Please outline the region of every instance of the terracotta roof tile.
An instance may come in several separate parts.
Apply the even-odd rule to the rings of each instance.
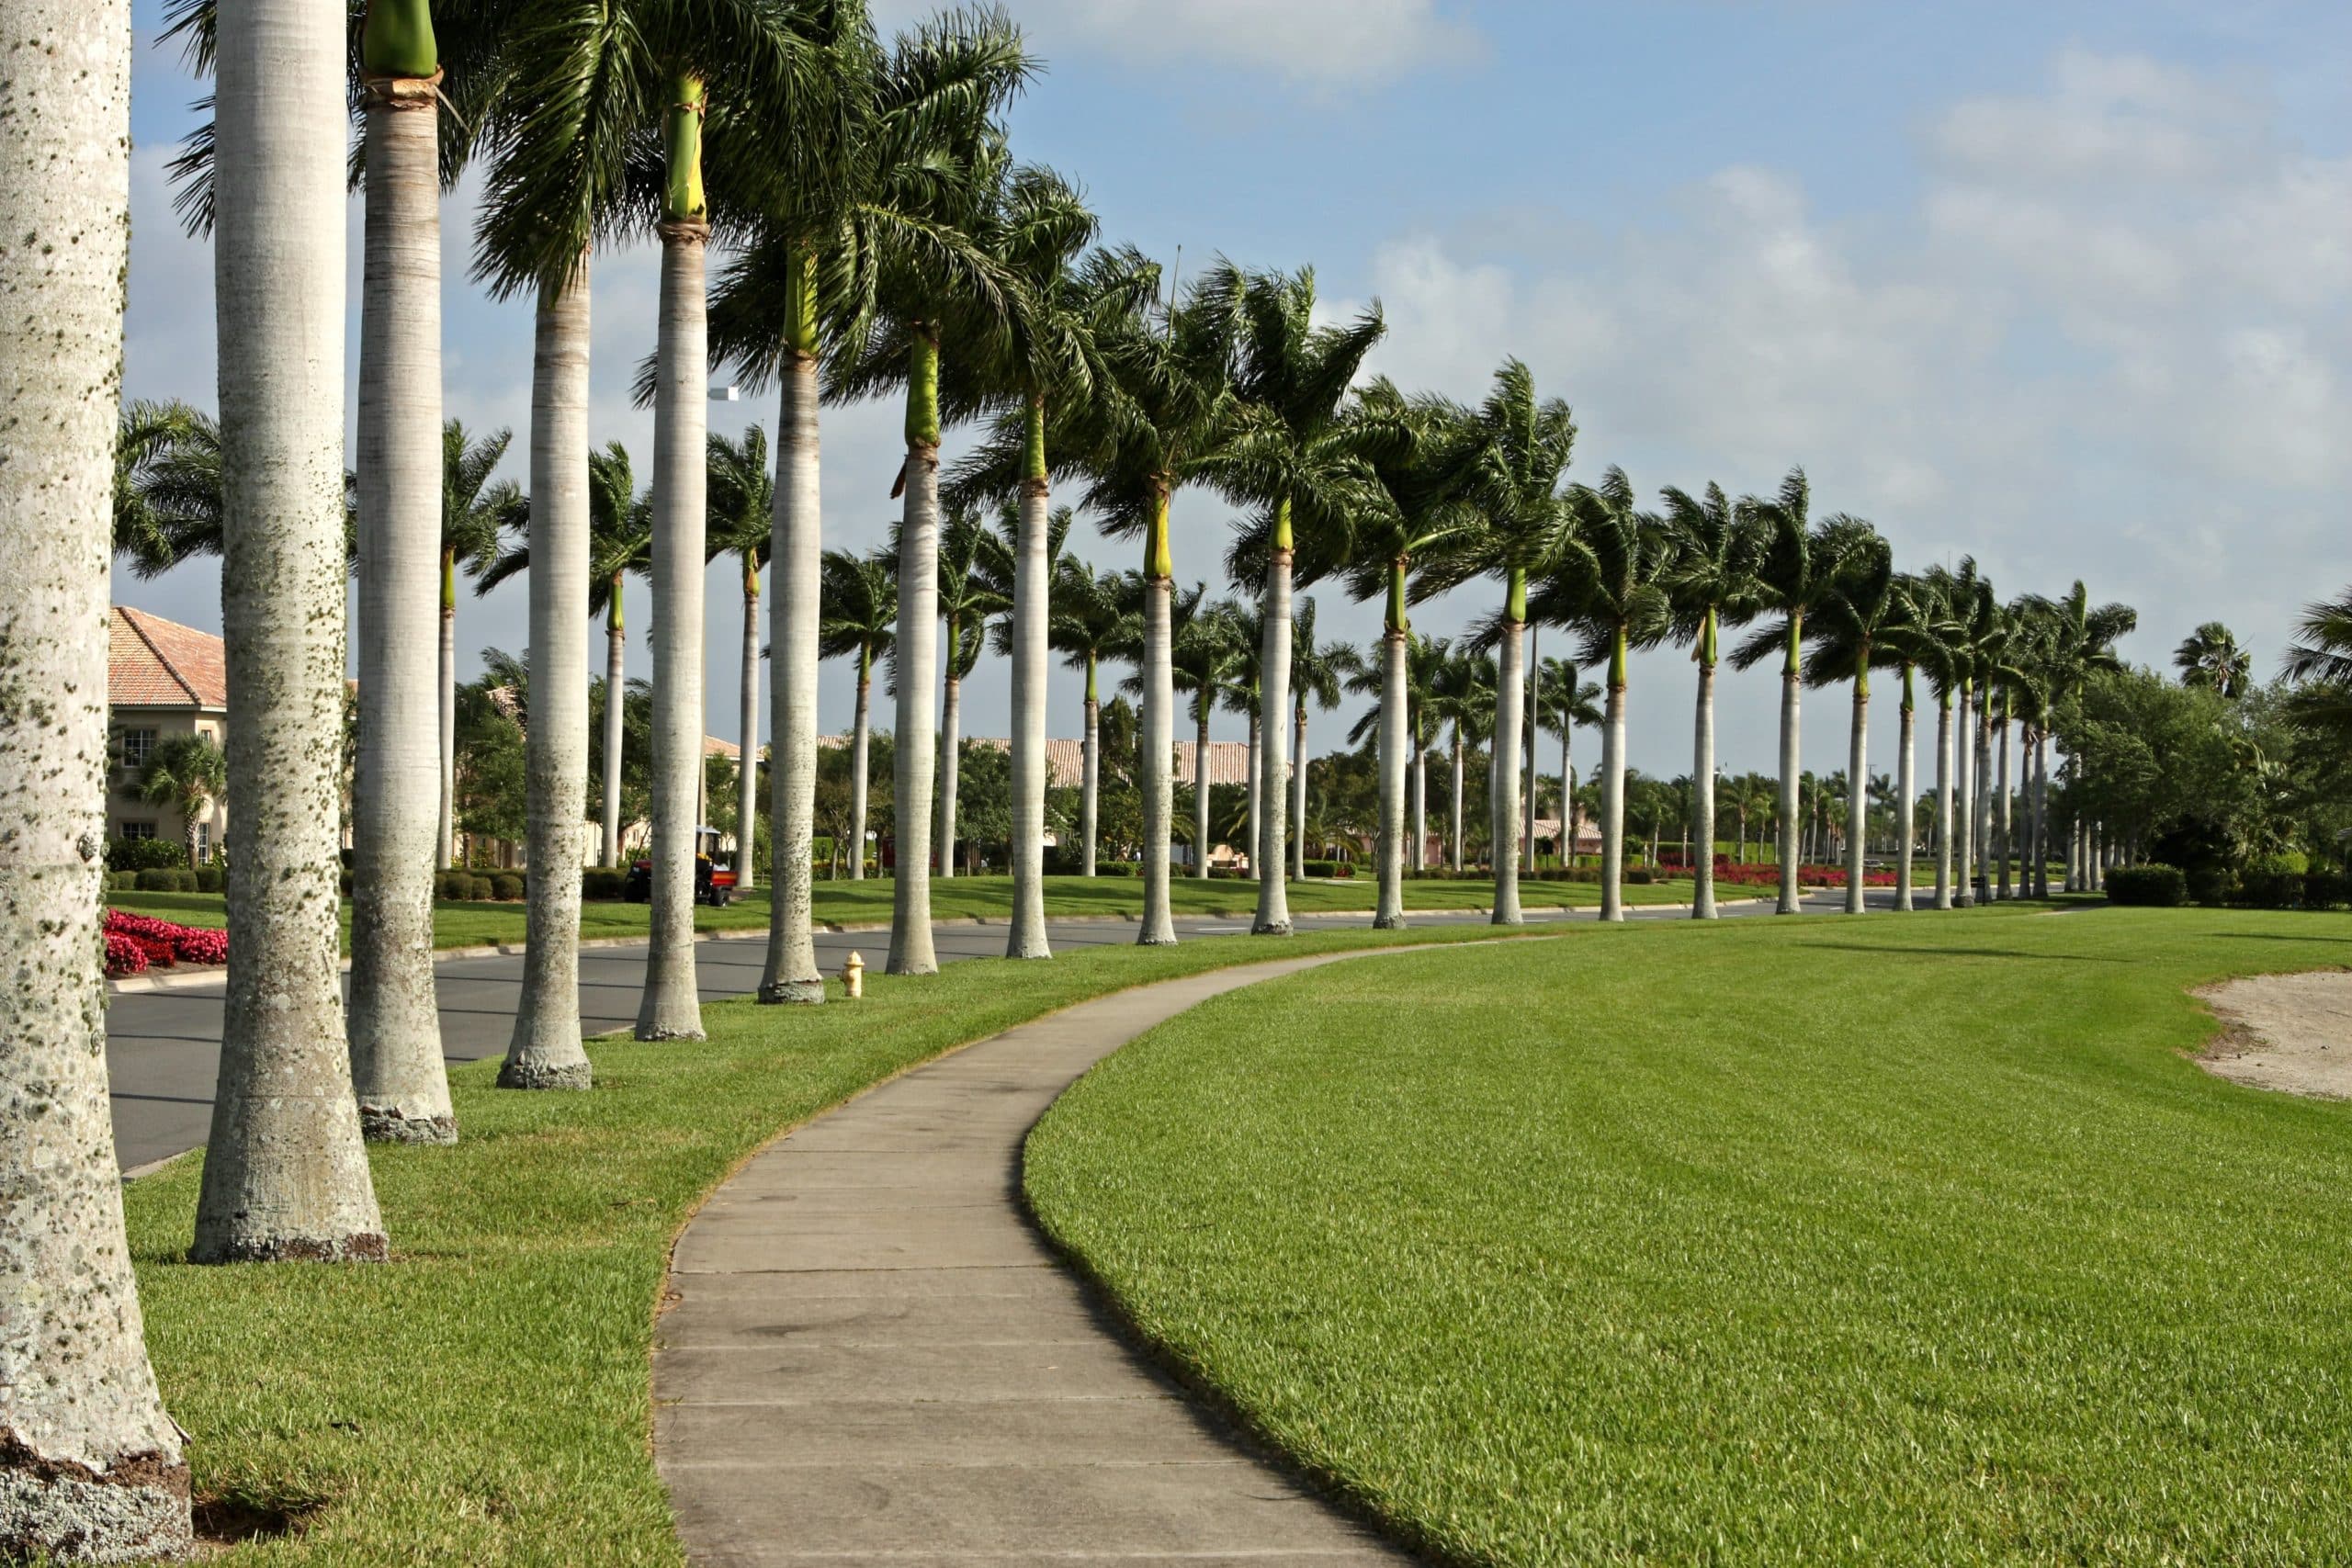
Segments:
[[[228,705],[224,644],[219,637],[180,625],[143,611],[116,604],[112,609],[109,630],[109,699],[110,705],[225,709]]]

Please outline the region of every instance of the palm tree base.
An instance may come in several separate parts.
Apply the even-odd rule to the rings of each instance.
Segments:
[[[234,1235],[191,1247],[188,1261],[201,1265],[282,1262],[384,1262],[389,1260],[388,1238],[377,1231],[330,1236],[283,1235]]]
[[[1173,934],[1148,933],[1139,935],[1136,945],[1145,946],[1176,945],[1178,940]]]
[[[678,1042],[699,1043],[707,1039],[706,1034],[700,1028],[673,1028],[665,1026],[646,1026],[640,1025],[632,1037],[639,1043]]]
[[[397,1110],[363,1104],[359,1109],[362,1135],[367,1142],[451,1145],[458,1142],[458,1131],[454,1116],[441,1115],[413,1117]]]
[[[1287,919],[1253,924],[1251,935],[1286,937],[1295,933],[1292,922]]]
[[[571,1064],[540,1064],[510,1060],[503,1064],[497,1081],[498,1088],[525,1090],[565,1090],[584,1091],[593,1088],[593,1066],[585,1060]]]
[[[1392,916],[1384,916],[1375,918],[1372,924],[1372,929],[1383,931],[1406,929],[1408,921],[1400,914]]]
[[[46,1460],[28,1452],[0,1470],[0,1549],[26,1556],[71,1551],[80,1561],[121,1562],[179,1558],[190,1546],[189,1470],[184,1461],[168,1462],[153,1452],[119,1457],[103,1473],[71,1460]]]
[[[806,979],[772,982],[762,985],[757,994],[758,1003],[764,1005],[821,1005],[825,1000],[824,982],[821,977]]]

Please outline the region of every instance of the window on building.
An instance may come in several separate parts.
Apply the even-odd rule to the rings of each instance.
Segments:
[[[153,728],[126,728],[121,733],[121,760],[126,768],[138,769],[142,767],[154,748],[157,733]]]
[[[121,837],[126,840],[151,840],[156,837],[156,824],[153,821],[124,821],[121,827]]]
[[[208,822],[200,822],[197,828],[197,858],[199,864],[209,863],[212,858],[212,826]]]

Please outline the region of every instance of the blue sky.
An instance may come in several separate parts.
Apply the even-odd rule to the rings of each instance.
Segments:
[[[1792,462],[1808,468],[1818,506],[1869,515],[1910,566],[1973,552],[2004,592],[2062,592],[2075,577],[2142,610],[2130,655],[2160,665],[2193,624],[2221,617],[2271,667],[2299,604],[2352,581],[2341,502],[2352,468],[2352,129],[2340,85],[2352,73],[2352,12],[2338,5],[1747,3],[1661,0],[1637,6],[1383,0],[1024,0],[1012,7],[1051,69],[1013,114],[1015,147],[1084,181],[1112,237],[1191,266],[1216,253],[1265,266],[1312,264],[1332,311],[1380,299],[1392,329],[1374,367],[1471,400],[1508,353],[1577,411],[1581,478],[1622,463],[1638,484],[1764,490]],[[138,0],[130,391],[213,400],[209,249],[176,233],[161,170],[200,89],[154,39],[161,0]],[[464,282],[471,186],[445,204],[447,411],[475,425],[514,427],[519,477],[529,378],[528,305],[495,305]],[[649,468],[650,421],[626,405],[628,377],[651,344],[654,262],[645,248],[598,258],[594,302],[597,439],[623,439]],[[880,542],[897,463],[895,411],[872,405],[830,412],[824,436],[828,538],[855,547]],[[1629,719],[1632,761],[1662,775],[1689,770],[1688,659],[1669,649],[1636,660]],[[1761,674],[1724,680],[1720,761],[1732,772],[1771,768],[1775,691]],[[709,578],[709,730],[732,738],[741,597],[723,566]],[[526,601],[520,583],[461,606],[458,637],[469,673],[484,645],[522,648]],[[117,596],[204,626],[217,626],[217,575],[199,564]],[[1227,517],[1212,497],[1185,496],[1177,509],[1180,575],[1215,577]],[[1807,765],[1844,765],[1844,692],[1807,701]],[[967,733],[1002,733],[1008,702],[1003,666],[990,659],[968,685]],[[1421,612],[1422,628],[1447,634],[1485,606],[1475,586]],[[1378,616],[1324,590],[1326,625],[1364,640]],[[714,429],[775,421],[765,400],[713,405]],[[1892,771],[1895,715],[1873,713],[1872,767]],[[825,722],[847,725],[849,671],[825,676]],[[1076,733],[1076,682],[1057,690],[1055,733]],[[1117,565],[1126,550],[1080,531],[1080,553]],[[920,7],[876,0],[887,24],[913,19]],[[1319,720],[1317,751],[1353,716]]]

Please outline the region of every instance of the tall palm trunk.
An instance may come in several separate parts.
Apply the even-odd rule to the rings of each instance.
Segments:
[[[1507,925],[1523,924],[1519,895],[1519,762],[1521,743],[1521,724],[1523,709],[1522,643],[1525,627],[1525,574],[1513,570],[1510,580],[1498,654],[1490,837],[1495,875],[1494,905],[1490,923]]]
[[[1145,577],[1145,636],[1141,724],[1138,746],[1142,789],[1144,905],[1138,936],[1140,945],[1171,944],[1175,942],[1170,903],[1170,843],[1172,811],[1172,722],[1174,701],[1171,653],[1172,562],[1168,537],[1168,497],[1164,491],[1155,496],[1147,530]]]
[[[1261,826],[1261,717],[1254,704],[1250,713],[1246,759],[1247,842],[1252,880],[1262,877],[1263,868],[1258,858]]]
[[[707,381],[706,268],[708,226],[702,215],[699,146],[703,84],[690,75],[672,82],[663,137],[670,185],[664,195],[654,413],[653,665],[651,901],[645,986],[635,1032],[638,1040],[702,1039],[694,926],[699,800],[704,784],[704,585],[706,531]]]
[[[853,881],[865,879],[865,845],[867,830],[870,785],[869,772],[871,715],[871,649],[861,646],[854,701],[852,745],[852,793],[851,858]]]
[[[1091,878],[1096,875],[1098,842],[1098,811],[1101,749],[1100,742],[1100,703],[1096,686],[1097,660],[1091,649],[1087,657],[1083,729],[1081,799],[1082,874]]]
[[[1295,702],[1292,754],[1295,761],[1292,780],[1292,875],[1303,881],[1306,856],[1307,781],[1307,709],[1304,700]]]
[[[437,676],[438,707],[438,791],[439,809],[436,863],[446,868],[457,863],[455,782],[456,690],[456,651],[455,630],[456,570],[454,550],[445,547],[439,552],[440,598]]]
[[[1603,798],[1601,899],[1600,919],[1614,923],[1624,919],[1622,890],[1624,852],[1625,714],[1628,684],[1628,649],[1625,629],[1620,625],[1613,637],[1609,672],[1603,736]],[[1650,857],[1655,862],[1655,838]]]
[[[1464,796],[1465,785],[1465,761],[1464,738],[1459,721],[1453,726],[1452,747],[1452,789],[1449,807],[1451,818],[1450,870],[1458,874],[1464,870]]]
[[[1777,915],[1795,915],[1802,912],[1798,874],[1804,856],[1800,794],[1801,783],[1800,720],[1802,614],[1790,615],[1783,667],[1780,722],[1778,838],[1777,851],[1780,862]]]
[[[2048,870],[2052,840],[2051,820],[2049,807],[2048,734],[2038,724],[2030,733],[2033,757],[2033,855],[2029,881],[2033,897],[2047,899],[2050,895]]]
[[[960,679],[951,673],[944,679],[941,715],[941,734],[938,774],[937,874],[944,879],[955,877],[954,860],[956,845],[956,807],[960,737]],[[948,658],[952,670],[955,654],[952,637]]]
[[[1534,822],[1538,813],[1537,746],[1540,720],[1540,660],[1538,656],[1538,628],[1531,623],[1527,630],[1526,669],[1527,672],[1523,739],[1524,761],[1524,797],[1521,804],[1522,840],[1521,864],[1532,869],[1536,865]]]
[[[1408,635],[1402,626],[1392,622],[1383,639],[1377,756],[1379,839],[1375,861],[1377,882],[1374,930],[1401,929],[1405,924],[1401,897],[1406,783]]]
[[[938,481],[940,423],[938,410],[938,342],[924,323],[913,323],[905,430],[904,502],[898,565],[897,697],[894,772],[896,859],[888,974],[928,976],[937,969],[931,924],[930,886],[936,741]]]
[[[458,1137],[442,1052],[434,973],[432,856],[436,829],[431,813],[436,757],[431,701],[434,571],[440,537],[442,476],[437,104],[430,68],[416,76],[401,72],[410,30],[379,24],[365,41],[367,171],[356,446],[358,482],[358,750],[354,781],[352,955],[347,1041],[363,1134],[371,1140],[448,1144]],[[380,23],[425,20],[424,4],[381,6]]]
[[[1956,717],[1951,712],[1951,697],[1947,692],[1945,723],[1951,728],[1952,771],[1953,782],[1947,830],[1956,835],[1953,856],[1953,885],[1949,908],[1973,908],[1973,856],[1975,843],[1973,791],[1975,787],[1971,726],[1973,682],[1964,679],[1960,684]]]
[[[19,1559],[41,1551],[100,1561],[179,1555],[190,1541],[189,1472],[146,1357],[110,1122],[98,925],[105,821],[109,529],[128,236],[131,22],[129,0],[0,0],[0,24],[12,45],[9,115],[0,116],[0,152],[13,175],[0,185],[0,295],[41,330],[0,333],[0,392],[11,415],[0,430],[0,526],[13,576],[0,620],[0,718],[15,786],[0,794],[0,919],[17,979],[0,999],[0,1181],[9,1195],[0,1259],[8,1278],[6,1376],[0,1378],[0,1549]]]
[[[1568,711],[1564,709],[1562,733],[1562,830],[1561,852],[1563,868],[1573,866],[1577,843],[1575,777],[1572,763],[1572,745],[1573,721]],[[1574,678],[1572,674],[1569,699],[1572,707]]]
[[[578,952],[588,713],[586,649],[578,630],[586,617],[592,525],[588,500],[588,416],[591,313],[587,257],[563,285],[540,290],[537,317],[531,442],[532,565],[528,575],[532,693],[526,742],[528,862],[526,954],[518,1011],[498,1081],[507,1089],[589,1089],[594,1073],[582,1044]]]
[[[623,573],[613,574],[606,614],[607,653],[605,689],[600,865],[617,868],[621,861],[621,762],[625,742],[626,634],[624,626]]]
[[[1005,956],[1019,959],[1048,958],[1052,954],[1045,921],[1043,887],[1045,818],[1047,787],[1046,733],[1051,577],[1049,494],[1044,442],[1045,406],[1042,398],[1033,398],[1026,412],[1029,463],[1023,479],[1018,528],[1011,657],[1012,731],[1011,765],[1012,906]]]
[[[1848,829],[1845,838],[1846,881],[1845,913],[1862,914],[1866,908],[1864,876],[1868,816],[1867,721],[1869,696],[1867,653],[1863,654],[1853,677],[1853,700],[1848,778]]]
[[[1933,909],[1951,910],[1955,904],[1953,884],[1954,854],[1952,837],[1954,827],[1954,720],[1952,694],[1948,686],[1939,694],[1936,775],[1936,835],[1937,855]]]
[[[228,917],[232,931],[219,1074],[191,1252],[195,1262],[380,1259],[388,1253],[353,1093],[336,954],[345,653],[344,423],[345,44],[343,10],[299,0],[244,0],[221,18],[217,56],[215,255],[224,543],[221,580],[228,688],[238,718],[228,733]]]
[[[764,1003],[823,1003],[825,992],[813,949],[812,842],[818,753],[821,536],[818,345],[813,277],[804,252],[787,260],[787,281],[794,304],[786,328],[787,346],[781,369],[779,438],[770,540],[774,591],[770,612],[771,711],[771,844],[773,876],[768,952],[759,996]],[[863,873],[862,814],[854,859]]]
[[[1209,876],[1211,788],[1209,775],[1209,733],[1212,691],[1204,685],[1195,697],[1194,807],[1193,870],[1193,878],[1205,881]]]
[[[2013,706],[2006,701],[2000,722],[1995,852],[1998,860],[1997,897],[2006,902],[2014,896],[2011,876],[2013,815],[2011,750],[2014,718]]]
[[[1905,663],[1902,669],[1902,694],[1900,702],[1896,807],[1897,883],[1894,908],[1902,913],[1914,910],[1914,802],[1916,792],[1916,719],[1913,667]]]
[[[1975,851],[1974,874],[1975,897],[1979,902],[1991,902],[1994,894],[1991,874],[1995,781],[1992,761],[1992,694],[1989,690],[1980,694],[1975,740],[1972,800]]]
[[[1411,795],[1412,840],[1408,868],[1418,873],[1425,870],[1427,836],[1426,817],[1426,750],[1416,722],[1412,727],[1411,747],[1413,766]]]
[[[1261,687],[1259,697],[1259,774],[1264,807],[1254,830],[1251,850],[1253,863],[1272,868],[1272,874],[1261,874],[1252,930],[1257,934],[1283,935],[1293,930],[1283,868],[1286,837],[1285,795],[1292,759],[1285,754],[1286,721],[1292,705],[1291,684],[1294,547],[1290,502],[1286,496],[1276,504],[1272,551],[1261,616]],[[1303,770],[1305,759],[1302,753],[1295,764]]]
[[[738,829],[734,868],[738,893],[754,887],[759,815],[758,789],[758,733],[761,668],[759,628],[760,589],[756,552],[747,552],[744,558],[743,615],[739,690],[739,729]]]
[[[1693,919],[1717,919],[1713,885],[1714,778],[1714,685],[1716,671],[1716,613],[1711,605],[1703,617],[1697,646],[1698,694],[1695,706],[1692,832],[1700,841],[1691,867],[1694,877]]]

